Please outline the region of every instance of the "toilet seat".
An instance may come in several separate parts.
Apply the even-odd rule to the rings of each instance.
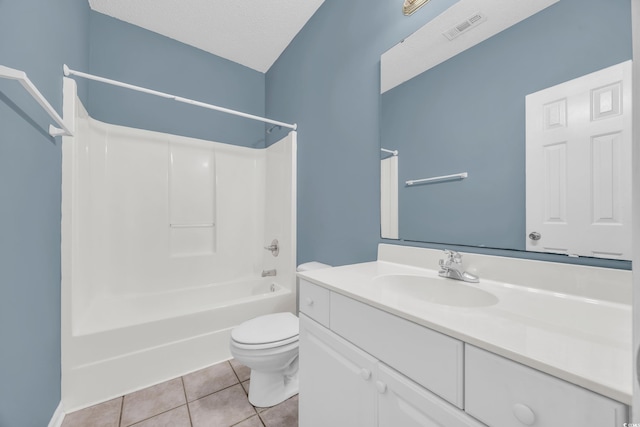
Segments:
[[[235,349],[240,350],[247,350],[251,351],[255,353],[256,350],[275,350],[280,349],[283,351],[287,351],[289,346],[297,347],[299,337],[295,336],[290,338],[286,340],[276,342],[260,344],[248,344],[238,343],[232,339],[231,344]]]
[[[232,330],[231,335],[232,342],[237,348],[250,349],[263,349],[279,347],[292,343],[298,340],[299,328],[299,322],[296,316],[288,312],[260,316],[245,322]]]

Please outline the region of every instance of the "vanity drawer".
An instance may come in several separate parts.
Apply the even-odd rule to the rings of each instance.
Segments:
[[[627,407],[623,404],[564,381],[470,345],[465,345],[465,411],[474,417],[492,427],[534,426],[539,427],[574,426],[589,427],[608,427],[621,426],[627,421]]]
[[[378,359],[461,409],[463,405],[463,343],[453,338],[333,292],[331,296],[331,329]]]
[[[330,306],[330,291],[326,289],[301,279],[299,286],[299,310],[319,323],[328,328],[329,328]]]

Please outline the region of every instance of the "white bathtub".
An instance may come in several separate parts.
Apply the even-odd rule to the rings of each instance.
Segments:
[[[62,404],[67,413],[230,359],[229,342],[231,328],[258,315],[295,310],[295,192],[296,132],[268,148],[255,149],[112,125],[91,119],[76,97],[74,80],[64,79],[64,117],[71,120],[75,137],[63,137],[62,212],[62,290],[61,294]],[[281,244],[278,258],[263,248],[276,237]],[[277,270],[277,276],[260,277],[263,270]]]
[[[74,323],[73,336],[80,336],[98,333],[114,329],[130,328],[149,323],[156,322],[213,311],[227,307],[236,307],[241,304],[273,298],[291,293],[279,285],[275,277],[255,278],[248,277],[244,279],[179,290],[167,291],[149,294],[135,294],[123,296],[105,296],[95,299],[87,308],[83,318]]]
[[[89,406],[202,368],[230,358],[228,343],[231,329],[248,318],[280,311],[291,311],[295,306],[295,293],[278,284],[276,276],[210,285],[205,287],[146,295],[134,295],[124,298],[102,298],[93,302],[84,321],[78,321],[73,335],[66,338],[64,355],[73,358],[62,361],[68,367],[63,382],[64,407],[67,412]]]

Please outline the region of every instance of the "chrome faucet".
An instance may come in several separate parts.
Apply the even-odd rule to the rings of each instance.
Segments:
[[[461,259],[462,255],[456,251],[446,250],[445,249],[446,259],[440,259],[439,262],[440,267],[439,276],[472,283],[479,283],[479,277],[464,271]]]

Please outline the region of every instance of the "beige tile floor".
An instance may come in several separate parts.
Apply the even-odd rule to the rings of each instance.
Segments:
[[[249,385],[250,369],[232,359],[201,370],[97,405],[66,415],[62,427],[229,427],[298,427],[298,399],[297,395],[278,405],[270,408],[255,407],[248,402],[247,394]]]

